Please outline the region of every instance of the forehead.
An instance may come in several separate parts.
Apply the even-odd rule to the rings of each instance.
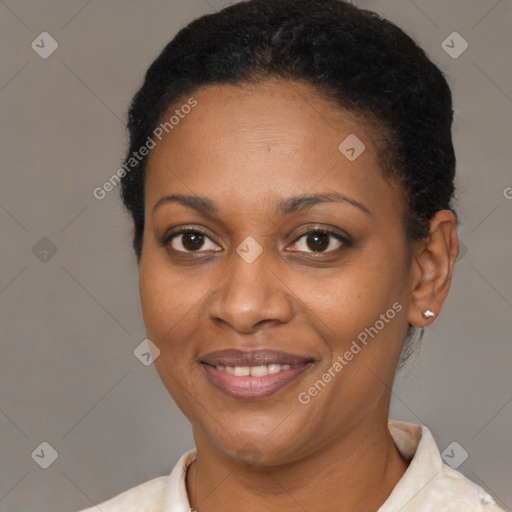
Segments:
[[[394,194],[392,188],[383,178],[378,162],[377,133],[361,116],[340,109],[309,86],[296,82],[268,80],[262,83],[239,86],[218,85],[201,88],[192,94],[198,105],[189,113],[181,116],[180,122],[159,141],[148,157],[146,177],[146,206],[150,207],[165,193],[184,193],[210,196],[233,201],[237,198],[248,204],[279,197],[312,191],[337,191],[345,194],[364,195],[367,201],[378,202],[383,194]],[[182,103],[178,102],[162,117],[165,121]]]

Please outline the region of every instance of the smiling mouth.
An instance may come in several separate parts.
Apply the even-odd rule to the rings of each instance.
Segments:
[[[314,361],[308,358],[268,349],[257,350],[248,352],[235,349],[230,349],[208,354],[201,358],[200,362],[210,383],[218,389],[232,398],[241,399],[260,399],[270,396],[296,380],[313,365]]]

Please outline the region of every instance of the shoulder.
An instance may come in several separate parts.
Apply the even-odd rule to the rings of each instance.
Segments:
[[[432,481],[429,495],[433,505],[439,510],[450,512],[505,512],[496,503],[492,497],[481,487],[466,477],[458,471],[443,463],[441,471]]]
[[[164,508],[164,492],[168,482],[169,476],[161,476],[138,485],[125,491],[118,495],[103,502],[86,509],[81,510],[80,512],[98,512],[99,508],[103,512],[163,512]]]
[[[434,439],[428,428],[424,426],[393,420],[388,423],[389,430],[393,438],[395,445],[405,460],[409,461],[409,466],[387,500],[378,512],[395,512],[399,510],[403,512],[504,512],[484,489],[444,462]]]

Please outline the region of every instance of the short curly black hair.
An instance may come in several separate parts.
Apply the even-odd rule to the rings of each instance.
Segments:
[[[448,209],[455,213],[451,205],[454,193],[455,157],[451,134],[453,115],[451,90],[443,74],[416,43],[397,26],[373,12],[359,8],[343,0],[249,0],[232,5],[218,12],[200,17],[181,30],[167,45],[148,69],[142,86],[134,96],[128,113],[129,147],[125,162],[132,162],[131,170],[121,178],[122,199],[134,222],[133,246],[139,263],[141,258],[144,227],[144,179],[146,156],[134,162],[133,153],[143,147],[168,110],[202,86],[217,84],[243,85],[269,78],[280,78],[309,84],[340,108],[358,115],[378,128],[375,133],[380,142],[378,152],[383,174],[402,186],[406,200],[404,224],[409,241],[428,237],[430,221],[439,210]]]

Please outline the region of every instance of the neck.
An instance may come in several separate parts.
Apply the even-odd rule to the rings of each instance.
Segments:
[[[262,512],[271,509],[283,512],[296,512],[298,508],[320,512],[347,512],[357,510],[361,512],[376,512],[385,501],[409,465],[400,455],[394,444],[386,423],[381,421],[376,428],[375,422],[360,426],[343,435],[342,439],[316,450],[310,455],[285,465],[260,467],[247,465],[221,455],[203,438],[196,435],[197,459],[190,467],[187,473],[187,490],[191,507],[198,512],[238,512],[250,503],[251,512]]]

